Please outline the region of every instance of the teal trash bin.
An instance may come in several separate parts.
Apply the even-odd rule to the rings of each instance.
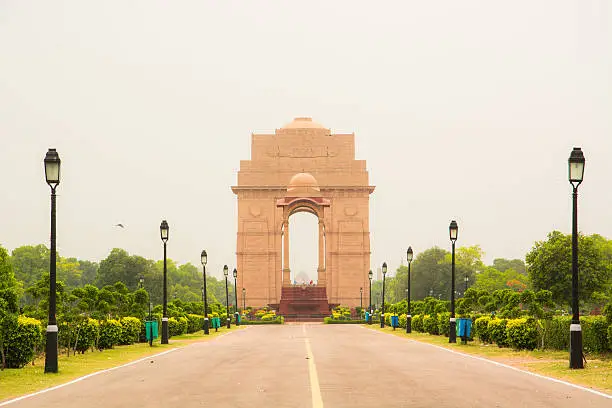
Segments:
[[[370,322],[369,318],[370,320],[370,316],[369,312],[366,311],[365,314],[365,319],[366,323],[369,323]]]
[[[458,318],[457,321],[456,328],[456,332],[457,336],[461,337],[463,344],[467,344],[467,340],[471,335],[471,328],[472,320],[468,318]]]
[[[153,340],[157,338],[158,336],[158,322],[156,321],[146,321],[145,324],[145,328],[146,340],[151,344]]]
[[[398,327],[399,327],[399,316],[391,316],[391,325],[393,328],[394,329]]]
[[[220,318],[218,317],[213,317],[212,320],[212,327],[217,331],[220,326]]]

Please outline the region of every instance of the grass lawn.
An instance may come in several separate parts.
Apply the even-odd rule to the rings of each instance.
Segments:
[[[450,344],[447,337],[414,332],[410,334],[405,333],[405,329],[399,328],[395,330],[387,326],[383,330],[376,323],[365,327],[413,340],[432,344],[468,354],[476,355],[525,370],[559,379],[612,394],[612,355],[608,354],[598,355],[587,355],[587,363],[584,370],[569,370],[569,352],[549,350],[519,351],[508,348],[500,348],[496,345],[490,345],[482,344],[476,340],[470,342],[466,345],[462,345],[459,337],[456,344]]]
[[[44,374],[44,357],[34,360],[34,365],[30,364],[20,369],[7,369],[0,372],[0,401],[16,397],[68,382],[76,378],[98,371],[114,367],[151,355],[190,344],[197,341],[203,341],[211,339],[243,327],[232,326],[230,330],[221,327],[217,333],[212,329],[209,336],[204,336],[202,331],[191,334],[171,337],[168,345],[161,345],[159,340],[154,342],[151,348],[148,343],[141,343],[125,346],[117,346],[113,349],[93,352],[89,351],[84,354],[78,354],[67,357],[65,353],[60,354],[58,362],[59,374]]]

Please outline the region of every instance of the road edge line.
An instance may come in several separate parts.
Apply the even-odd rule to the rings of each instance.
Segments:
[[[177,347],[160,353],[148,356],[114,367],[94,372],[78,378],[71,380],[68,382],[61,384],[28,394],[17,397],[0,403],[0,407],[4,406],[29,398],[55,390],[84,380],[95,376],[121,368],[136,364],[145,360],[161,356],[180,349]]]
[[[612,400],[612,395],[599,391],[595,390],[559,379],[532,372],[508,365],[489,359],[453,350],[440,346],[407,338],[408,341],[433,347],[452,353],[482,361],[530,375],[562,384],[598,395]],[[394,335],[391,333],[387,333],[368,328],[363,328],[373,332]]]

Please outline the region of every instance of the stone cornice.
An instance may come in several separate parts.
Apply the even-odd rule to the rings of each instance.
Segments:
[[[232,186],[231,189],[234,194],[238,194],[238,192],[245,191],[276,191],[285,193],[288,187],[284,186],[273,186]],[[375,191],[375,186],[366,185],[364,186],[345,186],[319,186],[322,193],[326,191],[335,191],[339,190],[348,191],[367,191],[370,195]]]

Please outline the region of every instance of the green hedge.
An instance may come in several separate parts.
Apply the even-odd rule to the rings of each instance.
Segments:
[[[187,333],[188,323],[188,319],[184,317],[180,317],[176,318],[172,317],[168,319],[168,329],[170,337],[174,336],[178,336]]]
[[[517,319],[511,319],[507,321],[506,328],[507,343],[512,347],[516,349],[525,349],[532,350],[536,348],[538,344],[538,329],[536,320],[532,318],[521,318]]]
[[[327,324],[364,324],[368,323],[363,319],[355,320],[337,319],[334,319],[330,317],[325,317],[324,319],[324,323]]]
[[[243,320],[241,321],[241,325],[256,325],[275,324],[283,324],[285,319],[281,316],[277,316],[276,319],[272,320]],[[342,319],[341,323],[346,323],[347,321]],[[332,318],[327,317],[323,319],[330,319]]]
[[[569,350],[569,344],[571,316],[556,316],[551,319],[542,321],[542,340],[543,348],[547,349],[564,350]]]
[[[494,318],[489,321],[488,325],[488,329],[492,342],[496,343],[500,347],[507,347],[508,343],[506,329],[507,319],[500,319]]]
[[[204,320],[204,316],[202,315],[190,314],[187,315],[188,324],[187,329],[187,333],[194,333],[198,331],[203,330]]]
[[[439,333],[437,315],[425,315],[423,318],[423,325],[424,331],[430,334],[434,335],[438,335]]]
[[[35,355],[36,346],[42,343],[43,337],[43,329],[40,321],[36,319],[23,316],[19,316],[17,320],[17,327],[7,333],[5,341],[5,353],[6,363],[8,368],[20,368],[32,361]]]
[[[608,322],[604,316],[585,316],[580,319],[583,336],[583,348],[585,353],[599,353],[610,350],[607,336],[608,326]]]
[[[122,332],[119,344],[124,345],[129,345],[134,343],[138,341],[142,323],[141,320],[135,317],[123,317],[120,321],[122,328]]]
[[[76,336],[76,350],[83,353],[90,348],[96,346],[98,341],[99,335],[99,320],[88,318],[77,325]]]
[[[114,346],[119,344],[121,340],[123,332],[122,326],[119,320],[108,319],[104,321],[100,322],[99,328],[99,332],[98,349],[112,349]]]
[[[412,330],[419,332],[423,332],[424,331],[423,324],[423,316],[419,314],[412,316],[411,326]]]
[[[489,316],[483,316],[476,319],[474,323],[474,334],[478,337],[481,342],[486,343],[490,343],[491,339],[490,332],[488,328],[488,325],[491,319]]]
[[[450,317],[451,313],[449,312],[443,312],[438,314],[437,319],[438,329],[438,333],[447,337],[449,337],[450,329]]]

